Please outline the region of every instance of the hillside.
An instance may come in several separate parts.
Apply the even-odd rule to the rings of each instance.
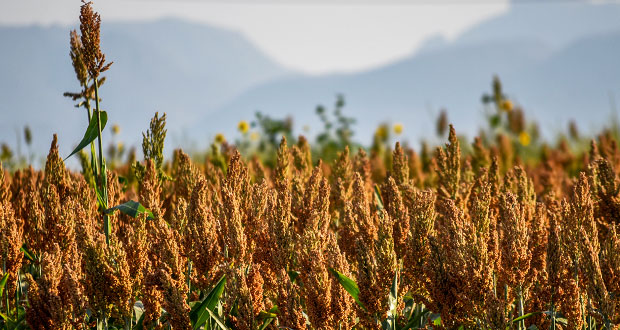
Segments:
[[[130,142],[139,141],[139,131],[147,129],[149,119],[155,111],[174,113],[169,119],[170,137],[177,137],[187,123],[229,100],[246,89],[268,80],[288,74],[286,70],[266,57],[241,35],[236,32],[170,19],[151,22],[137,23],[106,23],[102,32],[102,48],[108,59],[115,62],[107,74],[110,79],[102,88],[103,108],[109,112],[112,123],[118,122],[122,125],[134,125],[139,129],[122,130],[121,138]],[[61,149],[66,151],[80,140],[87,115],[78,113],[70,100],[63,97],[63,92],[78,89],[69,57],[69,28],[56,26],[48,27],[0,27],[0,44],[12,46],[3,48],[0,64],[0,110],[4,117],[0,122],[0,141],[15,141],[15,131],[28,123],[34,130],[35,149],[42,154],[48,149],[51,133],[62,131],[60,138]]]
[[[237,120],[251,119],[256,109],[279,117],[293,115],[300,127],[306,124],[316,129],[320,125],[313,111],[317,104],[331,106],[337,93],[345,94],[347,101],[346,113],[358,118],[358,131],[365,133],[357,137],[363,142],[368,142],[377,121],[388,120],[404,123],[407,128],[405,136],[413,141],[433,133],[433,121],[440,108],[447,108],[450,118],[464,134],[474,135],[483,116],[483,108],[480,101],[482,94],[489,91],[493,75],[497,74],[502,78],[506,90],[516,101],[524,106],[528,116],[537,117],[552,133],[575,118],[583,129],[599,127],[610,117],[609,94],[620,92],[620,68],[617,64],[620,53],[620,21],[614,18],[620,16],[620,4],[592,5],[574,4],[553,6],[535,5],[514,6],[509,12],[473,27],[451,42],[434,39],[427,42],[428,46],[402,61],[370,71],[345,75],[333,75],[318,77],[298,77],[271,82],[252,89],[200,121],[201,127],[209,127],[208,123],[219,123],[207,131],[228,129],[225,133],[232,134]]]

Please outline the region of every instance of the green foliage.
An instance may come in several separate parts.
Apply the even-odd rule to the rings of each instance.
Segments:
[[[342,286],[351,296],[355,301],[362,309],[366,310],[366,308],[363,304],[359,298],[360,291],[358,286],[356,282],[334,269],[330,269],[330,271]]]
[[[320,105],[316,108],[316,112],[323,125],[323,131],[317,135],[314,145],[315,150],[314,154],[324,161],[330,162],[337,159],[339,152],[349,145],[351,150],[360,146],[353,142],[353,134],[354,136],[353,126],[356,121],[354,118],[343,115],[343,109],[345,105],[345,100],[343,95],[338,95],[334,106],[333,115],[333,119],[330,118],[325,107]]]
[[[118,206],[116,206],[108,209],[104,212],[107,214],[113,213],[114,211],[118,210],[125,214],[135,218],[145,213],[147,214],[147,220],[153,220],[154,218],[153,213],[138,202],[130,200]]]
[[[203,301],[198,304],[194,305],[190,312],[190,319],[192,322],[194,330],[198,329],[205,324],[205,322],[211,318],[215,320],[223,329],[227,329],[225,326],[213,312],[218,303],[221,296],[224,291],[226,283],[226,277],[224,274],[220,279],[207,295]]]
[[[76,147],[65,159],[65,160],[81,150],[92,142],[99,137],[100,133],[98,127],[98,122],[97,117],[92,117],[82,139]],[[104,111],[100,111],[100,121],[101,131],[105,128],[107,121],[107,113]]]
[[[146,133],[143,133],[143,138],[142,147],[145,160],[154,160],[157,169],[161,169],[164,158],[163,154],[164,146],[164,142],[167,131],[165,128],[166,120],[166,115],[165,113],[160,117],[157,111],[150,122],[150,126]]]

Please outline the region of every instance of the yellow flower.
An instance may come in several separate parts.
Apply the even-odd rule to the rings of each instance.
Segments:
[[[513,110],[514,106],[511,100],[506,99],[501,102],[500,108],[505,111],[507,112],[511,112]]]
[[[112,127],[112,131],[115,135],[119,133],[120,133],[120,126],[118,124],[114,124]]]
[[[524,131],[519,134],[519,141],[523,146],[527,146],[530,144],[531,140],[530,135],[526,132]]]
[[[217,133],[215,136],[215,142],[220,144],[224,142],[225,142],[226,139],[225,138],[223,134],[221,133]]]
[[[252,141],[256,141],[258,140],[260,136],[259,133],[255,132],[252,132],[250,136],[250,138]]]
[[[403,129],[403,125],[400,123],[396,123],[395,125],[394,123],[393,129],[395,134],[400,135],[402,133]]]
[[[247,121],[243,120],[241,120],[238,124],[238,130],[242,133],[244,134],[248,132],[249,128],[249,125]]]

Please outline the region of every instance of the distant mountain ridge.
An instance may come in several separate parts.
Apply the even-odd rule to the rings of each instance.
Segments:
[[[450,119],[463,134],[475,135],[483,117],[480,96],[489,91],[493,75],[498,74],[504,83],[505,89],[516,101],[524,106],[528,116],[540,120],[543,127],[558,131],[571,119],[575,119],[584,130],[604,124],[610,115],[609,93],[620,93],[620,18],[620,4],[595,5],[582,3],[548,5],[517,5],[506,13],[476,25],[451,42],[436,38],[410,57],[386,66],[360,73],[314,77],[299,77],[269,82],[251,89],[233,101],[208,115],[201,123],[217,121],[219,129],[232,127],[224,133],[232,134],[236,120],[252,118],[256,109],[279,117],[292,115],[298,124],[321,128],[313,110],[317,104],[332,105],[336,93],[343,93],[347,99],[346,113],[358,119],[357,131],[359,141],[368,142],[378,121],[402,122],[406,128],[405,138],[416,140],[423,136],[432,136],[435,117],[439,109],[444,107],[448,109]]]
[[[183,128],[208,111],[230,100],[246,89],[264,82],[291,74],[291,72],[268,58],[244,37],[236,32],[172,19],[163,19],[158,21],[134,23],[110,22],[102,25],[102,50],[114,64],[106,74],[109,80],[101,89],[102,107],[110,113],[110,123],[121,123],[122,140],[133,143],[141,140],[140,132],[146,130],[150,118],[155,111],[168,112],[169,140],[182,138]],[[69,56],[69,27],[52,26],[6,27],[0,26],[0,44],[4,45],[0,57],[0,141],[15,141],[16,128],[21,129],[26,123],[33,128],[35,149],[45,155],[52,133],[58,132],[62,151],[68,151],[82,136],[87,114],[78,114],[71,100],[63,97],[64,91],[77,91],[78,87]]]
[[[461,133],[475,134],[482,118],[481,94],[489,91],[492,76],[498,73],[512,99],[524,106],[528,116],[539,119],[544,128],[559,129],[570,119],[576,119],[584,130],[601,125],[610,117],[609,97],[620,94],[620,4],[595,5],[579,3],[515,5],[509,11],[474,26],[450,42],[439,37],[430,40],[408,58],[364,72],[308,76],[287,70],[268,58],[241,35],[232,31],[170,19],[136,23],[109,22],[103,25],[102,48],[114,65],[108,73],[109,81],[102,88],[103,108],[110,112],[110,123],[120,123],[122,132],[119,140],[138,146],[150,118],[155,111],[168,112],[168,148],[180,145],[188,148],[193,141],[203,148],[218,131],[233,136],[238,120],[252,120],[257,109],[274,117],[293,116],[296,130],[308,125],[312,136],[321,125],[313,111],[319,103],[331,107],[338,92],[346,96],[345,114],[357,117],[355,139],[366,143],[379,121],[402,122],[405,128],[403,138],[415,141],[422,136],[432,136],[435,117],[440,108],[447,107],[450,119]],[[68,54],[69,27],[4,27],[0,26],[0,43],[3,47],[0,57],[0,141],[12,142],[26,123],[34,130],[35,151],[45,155],[52,133],[58,132],[62,152],[68,152],[82,136],[86,118],[62,93],[78,89]]]
[[[493,40],[530,39],[534,38],[546,43],[551,47],[557,49],[564,47],[577,40],[593,35],[614,31],[620,29],[620,5],[616,3],[603,3],[597,4],[586,0],[571,2],[558,2],[548,1],[539,3],[530,1],[523,2],[515,1],[507,12],[479,23],[465,31],[456,39],[454,43],[465,44]]]

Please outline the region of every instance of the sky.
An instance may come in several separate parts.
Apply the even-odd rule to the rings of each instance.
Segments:
[[[94,2],[94,8],[102,15],[103,25],[107,21],[126,21],[149,20],[165,17],[174,17],[239,31],[271,58],[290,69],[309,74],[318,74],[361,71],[388,63],[411,54],[427,39],[440,36],[449,40],[455,37],[465,29],[487,18],[500,14],[508,9],[508,0],[469,1],[465,0],[227,0],[100,0]],[[0,0],[0,25],[56,24],[67,25],[76,24],[79,14],[80,0]]]

